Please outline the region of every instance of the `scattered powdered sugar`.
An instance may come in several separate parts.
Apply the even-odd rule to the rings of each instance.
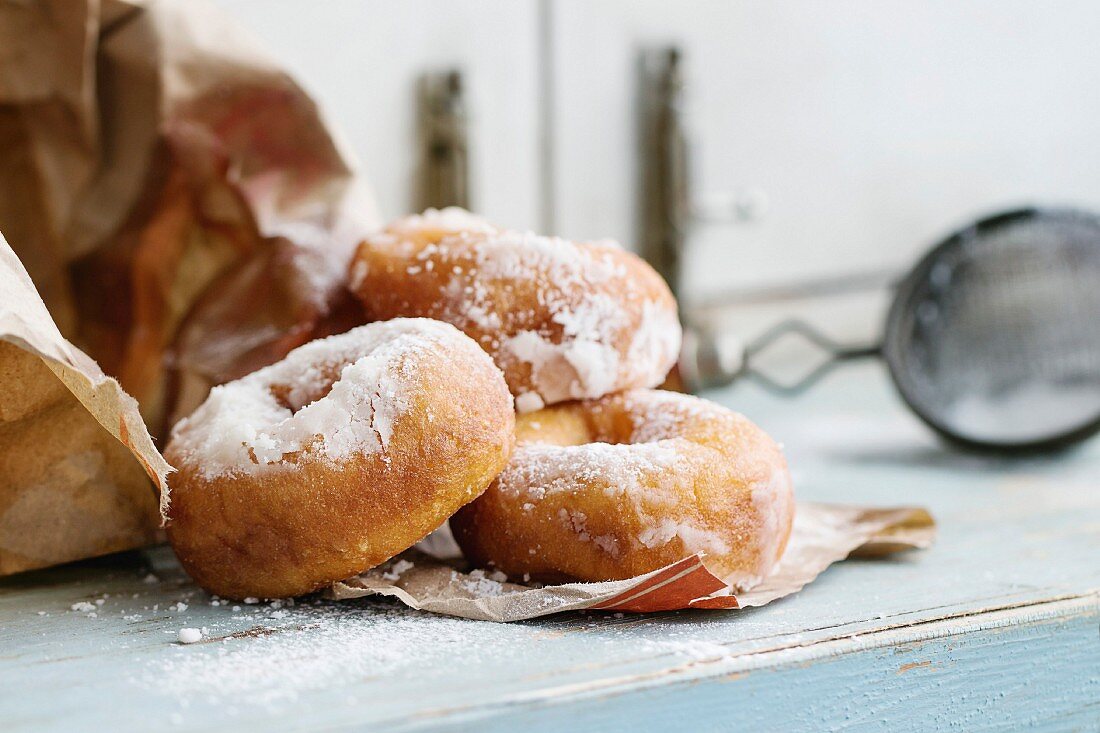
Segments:
[[[576,534],[578,539],[583,542],[592,542],[607,554],[616,558],[620,556],[621,551],[616,538],[609,535],[593,535],[588,531],[587,516],[584,512],[563,508],[559,509],[559,519]]]
[[[400,579],[401,575],[414,567],[414,563],[405,559],[398,559],[382,575],[383,579],[390,581],[395,581]]]
[[[187,627],[180,629],[177,635],[178,641],[182,644],[191,644],[196,643],[203,638],[203,633],[199,628]]]
[[[96,638],[109,639],[108,652],[127,660],[115,684],[122,685],[120,695],[142,695],[167,718],[190,728],[210,719],[212,709],[230,728],[254,729],[260,712],[301,716],[303,702],[337,709],[337,718],[370,727],[385,727],[385,721],[406,720],[418,696],[437,689],[433,705],[458,706],[469,702],[471,692],[456,681],[481,679],[486,700],[508,692],[493,686],[530,673],[532,659],[548,658],[560,650],[562,616],[515,624],[473,621],[415,611],[386,598],[333,601],[317,598],[277,600],[245,606],[212,605],[213,599],[185,580],[181,569],[167,565],[167,548],[153,550],[164,585],[154,588],[140,583],[143,571],[133,572],[127,592],[66,599],[65,608],[75,600],[101,609],[98,619],[70,618],[70,624],[96,624]],[[586,635],[586,649],[594,658],[630,661],[639,653],[680,654],[673,641],[694,639],[701,628],[680,618],[674,624],[657,616],[641,634],[631,615],[594,613],[578,613],[568,616],[568,629]],[[57,658],[57,650],[19,633],[13,653],[47,661]],[[511,590],[501,572],[491,569],[469,575],[478,593]],[[180,601],[190,604],[185,616],[163,612]]]
[[[454,668],[447,660],[470,664],[523,664],[530,653],[531,631],[523,626],[474,621],[419,613],[383,601],[368,600],[332,602],[314,601],[257,615],[229,614],[199,630],[203,644],[177,645],[131,669],[130,683],[155,695],[168,695],[186,709],[190,700],[239,710],[254,707],[290,711],[302,695],[345,688],[350,692],[360,687],[365,678],[445,678]],[[501,583],[483,575],[477,582],[500,587]]]
[[[169,450],[177,460],[193,461],[207,479],[235,472],[253,473],[283,466],[284,455],[306,452],[319,459],[338,460],[354,455],[386,451],[396,422],[409,406],[409,391],[416,382],[416,355],[432,351],[463,337],[451,325],[426,319],[398,319],[364,326],[310,343],[291,351],[284,360],[230,383],[213,388],[207,400],[189,417],[176,424]]]
[[[499,571],[488,572],[482,569],[475,569],[464,577],[452,570],[451,578],[452,582],[459,582],[473,597],[498,596],[505,595],[508,591],[503,584],[507,581],[507,576]]]
[[[703,639],[689,639],[682,641],[661,639],[648,641],[649,650],[656,652],[661,651],[669,652],[696,660],[718,660],[732,657],[733,651],[726,645]]]

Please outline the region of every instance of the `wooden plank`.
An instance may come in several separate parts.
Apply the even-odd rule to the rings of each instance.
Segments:
[[[1100,644],[1095,636],[1100,617],[1097,595],[906,627],[879,635],[870,647],[863,636],[771,651],[736,659],[717,655],[683,663],[681,669],[645,679],[618,680],[616,685],[582,688],[510,702],[510,707],[427,712],[395,730],[515,730],[518,725],[530,732],[566,730],[582,720],[587,731],[619,730],[629,720],[634,730],[682,730],[686,721],[699,722],[701,730],[865,731],[920,731],[956,729],[969,731],[1040,730],[1100,730]],[[442,727],[432,723],[433,716],[447,720]]]
[[[181,730],[231,726],[277,730],[405,727],[423,729],[524,725],[543,730],[584,715],[585,728],[609,727],[619,714],[638,728],[657,729],[688,718],[706,731],[773,719],[791,728],[829,729],[849,720],[871,729],[881,720],[895,730],[927,728],[956,715],[966,729],[1030,722],[1051,729],[1087,729],[1098,682],[1096,595],[1100,588],[1100,444],[1051,459],[1016,462],[962,456],[942,448],[898,406],[876,366],[842,371],[801,400],[779,401],[746,386],[714,395],[758,419],[788,446],[799,494],[812,499],[883,504],[920,503],[930,507],[941,524],[941,539],[931,550],[879,561],[849,561],[834,567],[801,593],[765,608],[736,612],[685,612],[648,615],[570,614],[526,623],[497,625],[416,614],[388,601],[318,602],[289,607],[216,605],[186,579],[165,547],[0,580],[0,719],[9,730],[70,730],[77,726],[121,732],[163,726]],[[207,627],[207,641],[189,647],[176,644],[176,632],[184,627]]]

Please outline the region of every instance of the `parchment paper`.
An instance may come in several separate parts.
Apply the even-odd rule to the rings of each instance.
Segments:
[[[166,475],[171,469],[155,448],[134,400],[90,358],[62,337],[18,258],[0,234],[0,575],[148,544],[158,537],[157,486],[167,500]]]
[[[664,568],[626,580],[597,583],[573,583],[531,588],[479,570],[468,571],[459,557],[445,557],[416,548],[364,574],[332,586],[327,595],[339,599],[378,595],[393,596],[415,609],[472,619],[509,622],[571,610],[590,609],[607,611],[648,612],[693,608],[732,609],[763,605],[797,592],[829,566],[862,549],[873,555],[930,547],[935,535],[934,522],[926,510],[912,507],[880,509],[800,502],[788,548],[772,573],[757,586],[737,592],[707,570],[702,555],[693,555]]]

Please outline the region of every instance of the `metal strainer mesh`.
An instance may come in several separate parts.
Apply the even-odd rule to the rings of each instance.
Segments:
[[[927,422],[949,438],[976,446],[1010,449],[1050,447],[1074,441],[1100,429],[1100,217],[1076,211],[1026,209],[986,219],[957,233],[927,255],[900,286],[888,319],[883,350],[896,384],[909,405]]]

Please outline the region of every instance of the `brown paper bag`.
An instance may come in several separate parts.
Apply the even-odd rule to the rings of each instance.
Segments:
[[[314,101],[241,31],[210,6],[197,0],[42,0],[38,2],[0,2],[0,227],[31,275],[63,333],[91,355],[138,400],[153,434],[163,436],[172,422],[198,405],[211,385],[232,379],[281,358],[288,350],[318,336],[347,329],[360,317],[343,287],[345,267],[354,244],[376,223],[371,196]]]
[[[0,575],[141,546],[156,540],[158,533],[157,487],[163,488],[170,468],[155,449],[133,399],[124,393],[115,380],[105,376],[96,364],[62,337],[18,258],[0,235]]]

